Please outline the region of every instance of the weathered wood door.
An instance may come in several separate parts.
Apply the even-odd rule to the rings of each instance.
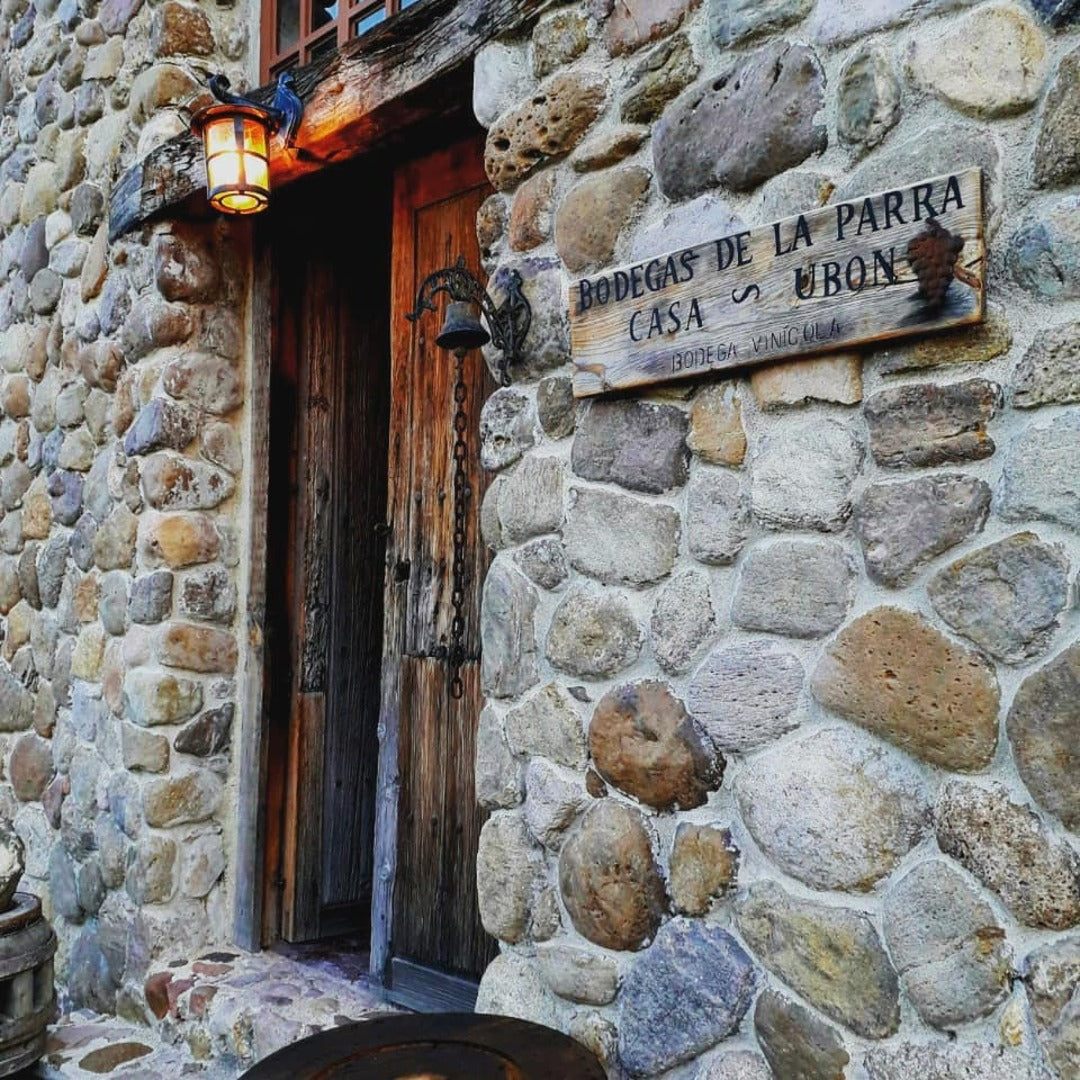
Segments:
[[[479,619],[480,590],[489,559],[479,536],[479,510],[486,482],[479,464],[477,423],[482,403],[494,387],[478,350],[466,356],[469,498],[467,518],[468,582],[466,586],[464,696],[451,699],[449,671],[443,655],[450,640],[453,525],[454,358],[435,345],[446,301],[415,324],[405,320],[425,276],[463,256],[472,269],[479,271],[475,213],[490,190],[483,173],[480,142],[473,138],[399,167],[395,172],[392,253],[391,348],[392,365],[388,504],[389,508],[379,797],[372,963],[404,1001],[422,985],[450,1006],[464,984],[431,977],[434,971],[474,980],[497,950],[480,924],[475,883],[476,850],[484,815],[476,805],[473,780],[475,733],[481,705]]]

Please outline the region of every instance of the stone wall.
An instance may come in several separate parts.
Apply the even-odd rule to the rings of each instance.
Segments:
[[[109,245],[105,217],[112,184],[127,164],[186,127],[187,105],[202,102],[209,70],[243,76],[249,18],[244,6],[165,0],[3,0],[0,10],[0,727],[0,814],[12,819],[28,850],[26,887],[41,894],[59,935],[58,975],[73,1003],[141,1015],[143,977],[151,961],[227,939],[230,752],[239,652],[236,619],[244,534],[242,473],[247,300],[246,231],[231,236],[224,225],[154,226]]]
[[[495,43],[477,57],[474,109],[489,132],[486,165],[496,191],[479,214],[479,239],[495,284],[519,268],[536,311],[525,366],[486,403],[480,429],[485,466],[498,472],[482,507],[483,536],[496,554],[484,593],[484,708],[477,759],[478,797],[493,812],[480,841],[478,880],[483,921],[503,947],[483,979],[479,1008],[536,1019],[572,1033],[599,1052],[613,1075],[721,1080],[1080,1077],[1080,625],[1076,608],[1080,542],[1080,34],[1076,4],[811,0],[592,0],[551,10],[527,38]],[[977,164],[986,172],[989,312],[982,327],[866,351],[762,367],[634,395],[575,402],[570,395],[566,287],[576,278],[846,198]]]

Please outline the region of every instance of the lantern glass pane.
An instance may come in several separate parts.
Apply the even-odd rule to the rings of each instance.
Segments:
[[[243,156],[245,175],[245,181],[247,186],[255,187],[265,191],[269,190],[268,164],[266,158],[251,154],[247,154]]]
[[[218,154],[232,152],[237,150],[233,118],[228,115],[219,119],[214,119],[206,125],[204,137],[205,151],[208,159]]]
[[[207,159],[207,171],[208,187],[212,192],[225,187],[236,187],[240,181],[240,168],[241,156],[234,151],[228,151]]]
[[[244,119],[243,147],[246,152],[256,154],[264,158],[268,157],[267,134],[265,126],[252,119]]]

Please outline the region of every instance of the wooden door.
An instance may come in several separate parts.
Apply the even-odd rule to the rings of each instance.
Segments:
[[[462,256],[479,273],[476,212],[489,191],[482,167],[481,142],[473,138],[397,168],[394,181],[391,337],[392,363],[388,506],[391,531],[388,540],[378,822],[378,861],[372,946],[372,968],[385,977],[399,999],[423,1006],[415,991],[421,983],[448,1005],[463,1003],[455,994],[479,975],[497,950],[480,924],[475,881],[476,850],[485,814],[476,805],[473,779],[475,734],[481,707],[479,617],[480,592],[489,559],[479,534],[479,509],[486,484],[476,442],[480,407],[494,386],[478,350],[466,356],[469,498],[467,514],[468,579],[466,584],[464,696],[456,701],[450,696],[450,674],[443,655],[450,638],[453,517],[454,358],[435,345],[447,299],[441,295],[438,314],[427,312],[416,324],[405,320],[425,276]],[[465,983],[433,977],[433,971],[462,977]]]

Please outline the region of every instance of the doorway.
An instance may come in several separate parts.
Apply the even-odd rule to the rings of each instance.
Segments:
[[[326,172],[276,195],[272,249],[272,354],[266,689],[269,740],[263,940],[315,941],[346,936],[350,948],[370,949],[371,968],[393,999],[417,1009],[471,1009],[477,979],[498,948],[479,923],[474,862],[484,814],[476,805],[473,782],[475,734],[480,709],[479,604],[488,557],[479,536],[478,514],[486,482],[475,442],[480,407],[494,385],[478,352],[465,358],[469,450],[463,697],[453,700],[445,657],[452,620],[454,359],[435,346],[445,301],[415,324],[404,319],[426,274],[464,255],[470,267],[479,267],[475,213],[488,192],[478,136],[471,135],[422,154],[391,153]]]

